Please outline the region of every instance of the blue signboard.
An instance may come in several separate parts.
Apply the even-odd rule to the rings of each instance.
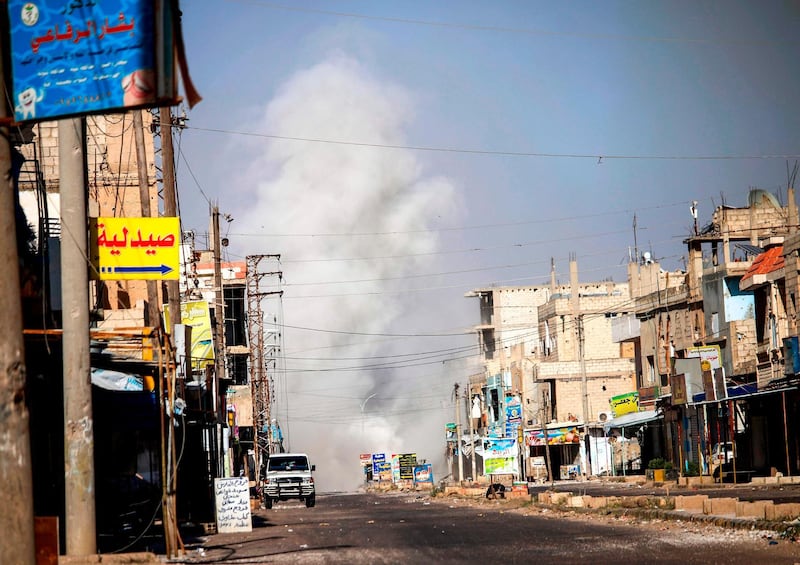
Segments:
[[[372,454],[372,458],[373,472],[375,475],[379,474],[384,467],[385,462],[385,454],[381,453]]]
[[[415,466],[413,471],[414,475],[414,483],[418,484],[423,483],[429,483],[433,484],[434,480],[432,468],[432,464],[423,464]]]
[[[151,0],[8,0],[11,50],[12,99],[15,119],[20,122],[39,121],[73,115],[106,112],[128,108],[153,106],[175,98],[172,36],[170,23],[169,2],[155,2]]]

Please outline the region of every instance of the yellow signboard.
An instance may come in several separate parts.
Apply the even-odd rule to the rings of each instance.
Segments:
[[[182,323],[192,327],[191,348],[191,362],[193,370],[202,370],[208,365],[214,365],[214,353],[209,305],[205,300],[181,302],[181,309]]]
[[[638,392],[631,392],[615,396],[610,399],[610,406],[615,417],[634,412],[638,412],[639,408],[638,403]]]
[[[92,253],[92,263],[95,269],[94,277],[103,280],[179,280],[180,253],[179,255],[180,229],[179,217],[137,218],[99,217],[91,221],[90,241]]]

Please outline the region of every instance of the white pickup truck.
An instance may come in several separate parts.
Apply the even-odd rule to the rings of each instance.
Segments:
[[[310,464],[308,456],[304,453],[278,453],[270,455],[267,463],[263,486],[263,498],[265,507],[269,509],[273,507],[274,502],[292,499],[298,499],[305,502],[308,508],[315,506],[315,487],[312,473],[315,469],[315,465]]]

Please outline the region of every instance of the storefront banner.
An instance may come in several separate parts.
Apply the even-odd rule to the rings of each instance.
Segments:
[[[516,475],[519,473],[518,458],[519,451],[516,439],[504,438],[487,438],[483,440],[483,457],[484,475],[499,474],[512,474]]]
[[[550,429],[547,430],[547,443],[551,445],[572,444],[580,443],[581,437],[578,427],[565,427]],[[525,441],[528,446],[545,446],[544,435],[544,431],[540,429],[536,430],[525,430]]]
[[[688,347],[686,350],[686,358],[701,358],[701,367],[704,370],[714,370],[722,367],[721,358],[721,348],[717,345],[708,345],[704,346]],[[703,367],[703,362],[707,363],[706,367]]]
[[[511,396],[506,398],[506,418],[507,422],[512,423],[521,423],[522,419],[521,410],[521,402],[519,397]]]
[[[639,411],[638,396],[638,392],[632,392],[615,396],[610,399],[610,406],[614,417],[618,417],[630,413]]]
[[[214,354],[209,304],[203,300],[186,302],[181,303],[181,315],[183,324],[192,327],[191,338],[191,365],[193,370],[202,370],[208,365],[214,365]],[[169,320],[165,309],[165,317],[168,326]]]

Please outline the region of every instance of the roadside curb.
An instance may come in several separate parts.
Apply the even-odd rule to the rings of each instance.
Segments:
[[[572,512],[584,514],[594,514],[620,516],[634,516],[639,518],[702,523],[730,529],[755,530],[768,530],[782,533],[791,527],[784,522],[709,515],[682,511],[633,507],[600,508],[596,509],[589,508],[567,507],[557,505],[540,503],[532,501],[532,506],[549,510],[567,513]]]

